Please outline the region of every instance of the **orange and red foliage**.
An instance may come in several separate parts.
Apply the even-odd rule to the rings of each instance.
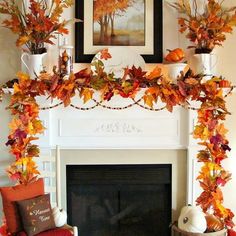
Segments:
[[[157,67],[149,74],[140,68],[126,68],[122,78],[114,78],[114,74],[107,74],[104,70],[104,66],[101,60],[92,62],[96,72],[94,73],[84,70],[72,75],[68,79],[64,80],[56,73],[52,75],[44,73],[36,80],[31,80],[28,75],[22,73],[18,73],[19,82],[14,84],[14,93],[11,97],[11,102],[9,108],[13,116],[10,126],[11,130],[8,139],[7,145],[10,146],[10,151],[15,157],[15,161],[8,170],[9,176],[21,183],[27,183],[35,180],[39,173],[33,158],[39,156],[39,151],[38,146],[30,143],[36,139],[36,135],[42,133],[44,128],[39,118],[39,108],[35,98],[41,95],[45,95],[51,99],[55,98],[61,100],[65,106],[70,105],[72,97],[78,92],[81,98],[86,102],[93,99],[94,91],[99,91],[101,95],[101,100],[110,100],[115,94],[127,98],[135,99],[136,93],[141,89],[145,89],[142,99],[145,104],[152,108],[159,100],[163,103],[166,109],[171,112],[175,106],[179,105],[184,107],[188,107],[191,101],[197,101],[201,103],[198,113],[198,121],[193,132],[194,138],[201,140],[200,144],[203,148],[197,155],[198,161],[203,163],[198,179],[203,190],[203,192],[197,200],[197,204],[200,205],[204,212],[211,212],[218,217],[229,227],[233,226],[232,219],[234,215],[231,211],[223,206],[223,197],[221,189],[231,178],[231,174],[223,168],[222,161],[227,158],[227,153],[230,149],[226,135],[227,131],[224,126],[223,122],[228,114],[222,88],[220,85],[222,78],[213,77],[205,83],[203,75],[194,75],[190,70],[178,78],[177,83],[173,83],[165,78],[162,74],[161,69]],[[229,88],[231,87],[228,81]]]
[[[196,53],[209,53],[213,50],[215,46],[222,46],[222,44],[226,39],[226,33],[232,33],[233,29],[236,25],[236,6],[231,7],[227,8],[223,6],[223,1],[212,0],[208,0],[206,5],[203,8],[205,12],[198,12],[198,4],[201,4],[196,0],[193,1],[193,10],[189,0],[179,0],[179,1],[170,5],[179,11],[183,16],[179,17],[178,23],[179,23],[181,33],[187,32],[186,37],[195,45],[190,47],[196,48]]]
[[[0,13],[5,15],[9,17],[3,21],[3,26],[10,29],[13,33],[18,34],[18,38],[15,44],[19,47],[26,46],[29,51],[33,54],[38,54],[44,52],[44,43],[50,44],[54,44],[53,40],[56,34],[67,34],[68,30],[64,27],[69,21],[60,21],[60,19],[64,9],[72,6],[73,0],[63,0],[51,1],[51,5],[48,7],[48,1],[44,0],[40,1],[32,0],[29,1],[29,6],[27,10],[23,0],[17,2],[14,0],[1,0],[0,5]]]

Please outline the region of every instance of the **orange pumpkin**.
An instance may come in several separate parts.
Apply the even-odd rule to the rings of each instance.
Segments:
[[[222,80],[219,82],[219,86],[222,88],[225,88],[230,87],[230,82],[227,80]]]
[[[182,60],[185,56],[185,55],[184,51],[180,48],[177,48],[173,50],[167,50],[170,52],[166,55],[165,59],[166,61],[171,62],[178,62]]]
[[[217,217],[213,215],[208,214],[205,216],[207,223],[207,232],[216,232],[222,230],[224,227],[224,223]]]

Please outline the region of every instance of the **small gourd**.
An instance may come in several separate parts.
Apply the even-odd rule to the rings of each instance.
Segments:
[[[196,233],[202,233],[206,230],[207,226],[207,225],[204,213],[198,208],[193,206],[186,206],[182,208],[181,213],[178,220],[178,227],[182,230],[187,232]]]
[[[66,224],[67,220],[67,212],[64,210],[57,207],[54,207],[53,210],[52,210],[55,223],[56,227],[61,227]]]
[[[220,79],[219,86],[221,88],[229,88],[230,86],[230,82],[227,80],[223,80],[225,79],[221,80]]]
[[[213,215],[208,214],[205,216],[207,223],[207,232],[216,232],[224,229],[224,223],[217,217]]]
[[[180,62],[185,56],[185,55],[184,51],[180,48],[177,48],[173,50],[167,50],[170,52],[166,55],[165,60],[168,62],[175,62],[173,63]]]

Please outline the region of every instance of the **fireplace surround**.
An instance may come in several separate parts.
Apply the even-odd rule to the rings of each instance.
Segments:
[[[62,208],[67,209],[67,195],[66,176],[66,172],[67,166],[73,165],[84,166],[91,166],[97,165],[101,166],[108,165],[114,166],[119,165],[171,165],[172,169],[171,179],[172,179],[171,187],[172,191],[171,190],[172,199],[171,204],[172,208],[171,213],[171,219],[174,220],[178,217],[181,207],[187,203],[187,178],[186,180],[187,172],[187,154],[186,150],[133,150],[129,149],[117,150],[108,150],[110,149],[102,150],[84,150],[60,150],[60,177],[59,181],[60,185],[60,194],[59,204]]]
[[[79,111],[71,107],[64,109],[59,107],[51,110],[41,111],[40,117],[47,129],[45,133],[40,137],[39,144],[42,150],[48,150],[50,153],[58,144],[60,147],[60,160],[59,169],[60,173],[59,186],[60,194],[59,204],[62,208],[67,209],[67,201],[66,170],[68,165],[76,165],[80,166],[87,165],[155,165],[170,164],[172,167],[172,174],[171,193],[172,197],[171,206],[171,220],[177,220],[181,207],[188,203],[193,204],[198,194],[195,180],[198,172],[197,164],[195,158],[198,147],[195,140],[193,140],[191,135],[195,122],[196,113],[193,111],[187,111],[179,107],[174,109],[173,114],[166,111],[155,112],[139,109],[135,107],[122,111],[106,110],[99,108],[92,111]],[[128,101],[117,98],[111,101],[111,106],[126,106]],[[40,98],[39,104],[43,107],[49,105],[49,101]],[[78,103],[76,96],[71,103]],[[162,106],[161,102],[158,106]]]

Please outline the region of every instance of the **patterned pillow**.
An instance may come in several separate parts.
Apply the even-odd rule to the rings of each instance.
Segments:
[[[51,195],[47,194],[38,197],[26,200],[20,201],[17,202],[22,220],[24,230],[25,230],[28,236],[32,236],[39,233],[50,229],[55,228],[55,224],[50,203],[50,196]]]

